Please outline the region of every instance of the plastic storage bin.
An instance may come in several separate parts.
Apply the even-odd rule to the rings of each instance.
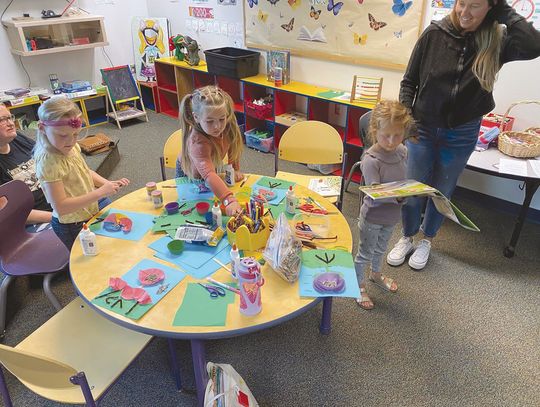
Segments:
[[[247,100],[245,104],[245,112],[250,116],[262,120],[271,118],[273,114],[273,104],[268,103],[261,105],[254,104],[252,100]]]
[[[223,47],[204,51],[208,68],[208,72],[211,74],[225,76],[237,79],[257,75],[259,72],[259,59],[260,53],[256,51],[252,51],[231,47]]]
[[[261,132],[255,128],[244,133],[245,134],[246,144],[247,146],[263,152],[269,152],[273,151],[273,137],[268,137],[264,138],[259,135],[256,135],[256,132]],[[269,136],[270,132],[265,133]]]

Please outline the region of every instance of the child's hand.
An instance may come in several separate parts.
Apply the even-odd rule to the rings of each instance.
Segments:
[[[241,207],[239,203],[236,201],[234,201],[225,207],[225,211],[227,216],[233,216],[237,213],[241,211]]]
[[[244,175],[241,171],[237,170],[236,172],[235,170],[235,182],[239,182],[243,180],[244,179]]]
[[[129,185],[130,181],[126,178],[124,178],[117,180],[111,182],[115,183],[118,187],[124,187]]]
[[[120,187],[121,186],[117,184],[114,182],[108,181],[98,188],[98,190],[102,197],[107,197],[111,195],[113,195],[117,193]]]

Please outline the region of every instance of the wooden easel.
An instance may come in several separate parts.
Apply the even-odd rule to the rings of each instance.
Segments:
[[[354,75],[350,102],[353,103],[366,103],[376,105],[381,98],[383,78],[381,77],[368,77],[364,76]]]

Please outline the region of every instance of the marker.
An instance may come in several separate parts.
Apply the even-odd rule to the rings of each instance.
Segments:
[[[238,294],[240,294],[240,290],[228,285],[215,280],[209,277],[207,277],[206,280],[225,289],[235,293]]]

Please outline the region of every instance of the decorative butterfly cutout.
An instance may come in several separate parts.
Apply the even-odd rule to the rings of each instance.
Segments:
[[[387,24],[386,22],[378,21],[377,22],[371,13],[368,13],[369,23],[371,28],[376,31],[386,26]]]
[[[288,0],[288,3],[290,7],[294,9],[298,7],[299,6],[301,1],[299,0]]]
[[[312,6],[311,5],[310,17],[315,18],[313,19],[318,20],[321,13],[321,10],[314,10],[316,9]]]
[[[352,33],[354,34],[354,40],[353,40],[355,45],[365,45],[367,42],[367,34],[360,35],[356,33]]]
[[[334,0],[328,0],[327,10],[333,12],[334,16],[337,16],[344,4],[345,3],[341,2],[334,3]]]
[[[283,24],[280,26],[288,32],[292,31],[294,24],[294,18],[292,18],[288,24]]]
[[[402,30],[401,30],[398,32],[394,31],[394,36],[397,38],[402,38]]]
[[[321,25],[322,29],[324,30],[326,27],[326,23],[325,25]]]
[[[259,8],[258,15],[258,20],[264,23],[265,22],[267,21],[268,17],[268,13],[263,13]]]
[[[249,7],[252,8],[253,8],[254,5],[258,5],[258,0],[248,0]]]
[[[394,6],[393,4],[392,9],[393,13],[399,16],[403,16],[406,12],[412,5],[413,1],[402,2],[404,1],[402,0],[393,0]]]
[[[275,6],[276,4],[279,0],[268,0],[268,1],[270,4]]]
[[[362,5],[364,0],[357,0],[360,5]]]

